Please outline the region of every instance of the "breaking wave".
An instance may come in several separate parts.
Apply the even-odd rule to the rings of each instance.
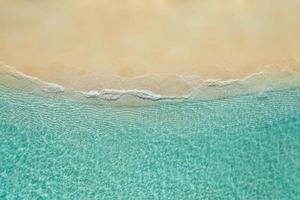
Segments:
[[[16,70],[15,68],[8,65],[2,64],[0,62],[0,74],[3,73],[1,74],[7,75],[13,77],[18,80],[24,80],[28,81],[33,84],[33,85],[38,87],[43,91],[53,93],[59,93],[64,92],[65,88],[62,86],[57,84],[44,81],[39,79],[40,78],[30,76],[25,74],[21,72]]]
[[[17,70],[13,67],[0,63],[0,71],[1,77],[8,76],[16,81],[24,81],[29,84],[29,88],[31,86],[37,87],[40,90],[49,93],[62,93],[66,90],[83,96],[90,99],[97,99],[105,101],[118,101],[130,98],[143,100],[158,101],[172,101],[176,100],[178,101],[192,99],[208,100],[221,98],[243,94],[253,93],[257,92],[261,93],[270,90],[283,89],[300,86],[300,78],[299,74],[295,72],[281,71],[272,72],[268,71],[264,71],[252,74],[244,78],[240,79],[221,80],[219,79],[203,80],[198,76],[176,76],[176,81],[180,83],[182,87],[186,88],[185,93],[178,95],[170,95],[158,93],[148,89],[149,88],[141,89],[125,89],[103,88],[98,90],[84,91],[77,91],[69,89],[57,84],[44,81],[38,78],[27,75]],[[147,79],[147,76],[145,76],[134,81],[141,82]],[[25,82],[23,82],[18,85],[22,85]],[[155,81],[159,81],[158,77]]]
[[[140,99],[156,101],[163,100],[171,100],[186,99],[189,97],[187,96],[166,96],[154,93],[152,91],[142,90],[133,89],[131,90],[124,90],[108,89],[104,89],[100,91],[96,91],[82,92],[82,93],[84,96],[89,97],[99,98],[104,100],[115,101],[121,99],[121,98],[126,96],[135,97]]]

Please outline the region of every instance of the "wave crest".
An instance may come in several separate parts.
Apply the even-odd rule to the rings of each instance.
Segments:
[[[138,86],[138,88],[123,88],[119,89],[113,88],[100,88],[99,90],[81,91],[76,91],[68,89],[70,92],[83,95],[84,97],[98,99],[106,101],[117,101],[130,98],[142,100],[156,101],[171,100],[183,100],[192,99],[209,100],[244,94],[259,92],[260,93],[266,91],[278,89],[282,89],[300,86],[300,76],[297,70],[295,71],[270,71],[266,70],[261,72],[255,73],[241,79],[232,79],[228,80],[214,79],[204,80],[199,76],[184,76],[182,75],[174,77],[171,82],[165,81],[163,77],[151,75],[129,79],[119,79],[119,83],[126,83],[131,81],[135,83],[131,87]],[[12,77],[19,82],[21,86],[25,83],[29,83],[29,87],[33,86],[36,87],[42,91],[53,93],[61,93],[65,91],[64,87],[55,83],[46,82],[36,77],[33,77],[25,74],[8,65],[0,63],[0,74]],[[175,93],[164,93],[165,89],[173,86],[173,82],[179,90],[175,90]],[[155,90],[149,89],[149,85],[153,84],[155,84]],[[296,68],[300,66],[298,62]]]
[[[90,97],[99,98],[104,100],[115,101],[120,99],[123,97],[127,96],[136,97],[140,99],[156,101],[163,100],[175,100],[186,99],[189,97],[187,96],[165,96],[158,94],[151,92],[153,91],[141,90],[134,89],[130,90],[124,90],[108,89],[104,89],[100,91],[94,91],[82,92],[83,95],[90,98]]]
[[[8,65],[6,65],[2,63],[0,63],[0,73],[13,77],[19,80],[23,80],[28,81],[34,85],[39,87],[42,91],[53,93],[59,93],[64,92],[65,88],[62,86],[55,83],[51,83],[46,81],[44,81],[36,77],[33,77],[25,74]]]

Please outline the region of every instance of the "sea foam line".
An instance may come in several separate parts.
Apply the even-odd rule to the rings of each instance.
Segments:
[[[269,89],[280,85],[282,81],[286,82],[292,77],[284,77],[284,80],[279,81],[269,80],[273,78],[268,71],[263,71],[254,73],[240,79],[231,79],[227,80],[217,79],[211,79],[203,80],[200,76],[194,75],[187,76],[181,75],[176,76],[179,80],[189,88],[186,93],[186,95],[178,96],[171,96],[159,94],[149,90],[129,89],[110,89],[108,88],[100,90],[82,91],[73,91],[79,93],[88,98],[95,98],[110,101],[116,101],[124,97],[134,97],[140,99],[155,101],[166,100],[183,100],[193,98],[203,97],[216,98],[244,93],[254,92],[260,90],[269,90]],[[64,87],[55,83],[46,82],[38,78],[27,75],[17,70],[13,67],[0,62],[0,73],[7,74],[21,80],[25,79],[37,86],[43,91],[48,92],[60,93],[65,91]],[[135,77],[132,79],[142,79],[150,76],[161,77],[158,75],[145,75],[141,77]]]
[[[116,101],[122,98],[122,97],[129,96],[136,97],[140,99],[156,101],[165,100],[183,100],[191,98],[196,90],[200,88],[201,86],[208,87],[215,87],[229,85],[235,83],[242,83],[252,79],[252,78],[256,78],[264,74],[264,72],[259,72],[250,75],[242,79],[232,79],[224,81],[224,80],[217,79],[201,80],[199,84],[195,87],[191,88],[190,93],[189,91],[187,95],[179,96],[169,96],[158,94],[148,90],[128,89],[127,90],[123,89],[117,90],[119,89],[103,89],[98,91],[94,90],[89,91],[85,92],[81,92],[85,97],[90,98],[95,98],[110,101]],[[187,80],[182,76],[177,76],[187,85],[189,81]]]
[[[55,83],[51,83],[46,81],[44,81],[36,77],[30,76],[23,73],[17,70],[13,67],[2,63],[0,63],[1,70],[5,70],[4,71],[4,73],[14,77],[20,80],[24,79],[27,80],[41,88],[43,91],[53,93],[59,93],[64,92],[65,88],[62,86]],[[1,71],[0,72],[1,74]]]
[[[85,97],[92,98],[99,98],[104,100],[115,101],[120,99],[125,96],[129,96],[136,97],[142,99],[155,101],[164,100],[175,100],[186,99],[189,97],[187,96],[165,96],[158,94],[155,93],[151,91],[145,90],[139,90],[135,89],[129,90],[124,90],[108,89],[104,89],[99,91],[94,91],[82,92],[82,93]]]

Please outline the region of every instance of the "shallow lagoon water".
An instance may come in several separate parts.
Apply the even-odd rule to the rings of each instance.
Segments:
[[[83,101],[64,94],[46,94],[16,87],[11,88],[4,84],[0,86],[0,199],[300,199],[300,193],[300,87],[287,89],[240,95],[207,101],[201,100],[175,102],[156,102],[150,105],[140,106],[121,106],[97,103],[97,101]]]

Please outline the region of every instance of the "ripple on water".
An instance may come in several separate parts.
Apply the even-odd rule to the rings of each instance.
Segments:
[[[300,88],[266,92],[262,95],[257,93],[207,101],[198,100],[173,103],[163,102],[140,107],[101,105],[84,102],[65,97],[42,95],[19,90],[9,90],[5,87],[0,88],[0,198],[41,199],[65,198],[70,199],[130,199],[134,198],[145,199],[237,199],[269,198],[282,199],[299,199],[300,178],[299,174],[300,166],[299,154],[300,148]]]

